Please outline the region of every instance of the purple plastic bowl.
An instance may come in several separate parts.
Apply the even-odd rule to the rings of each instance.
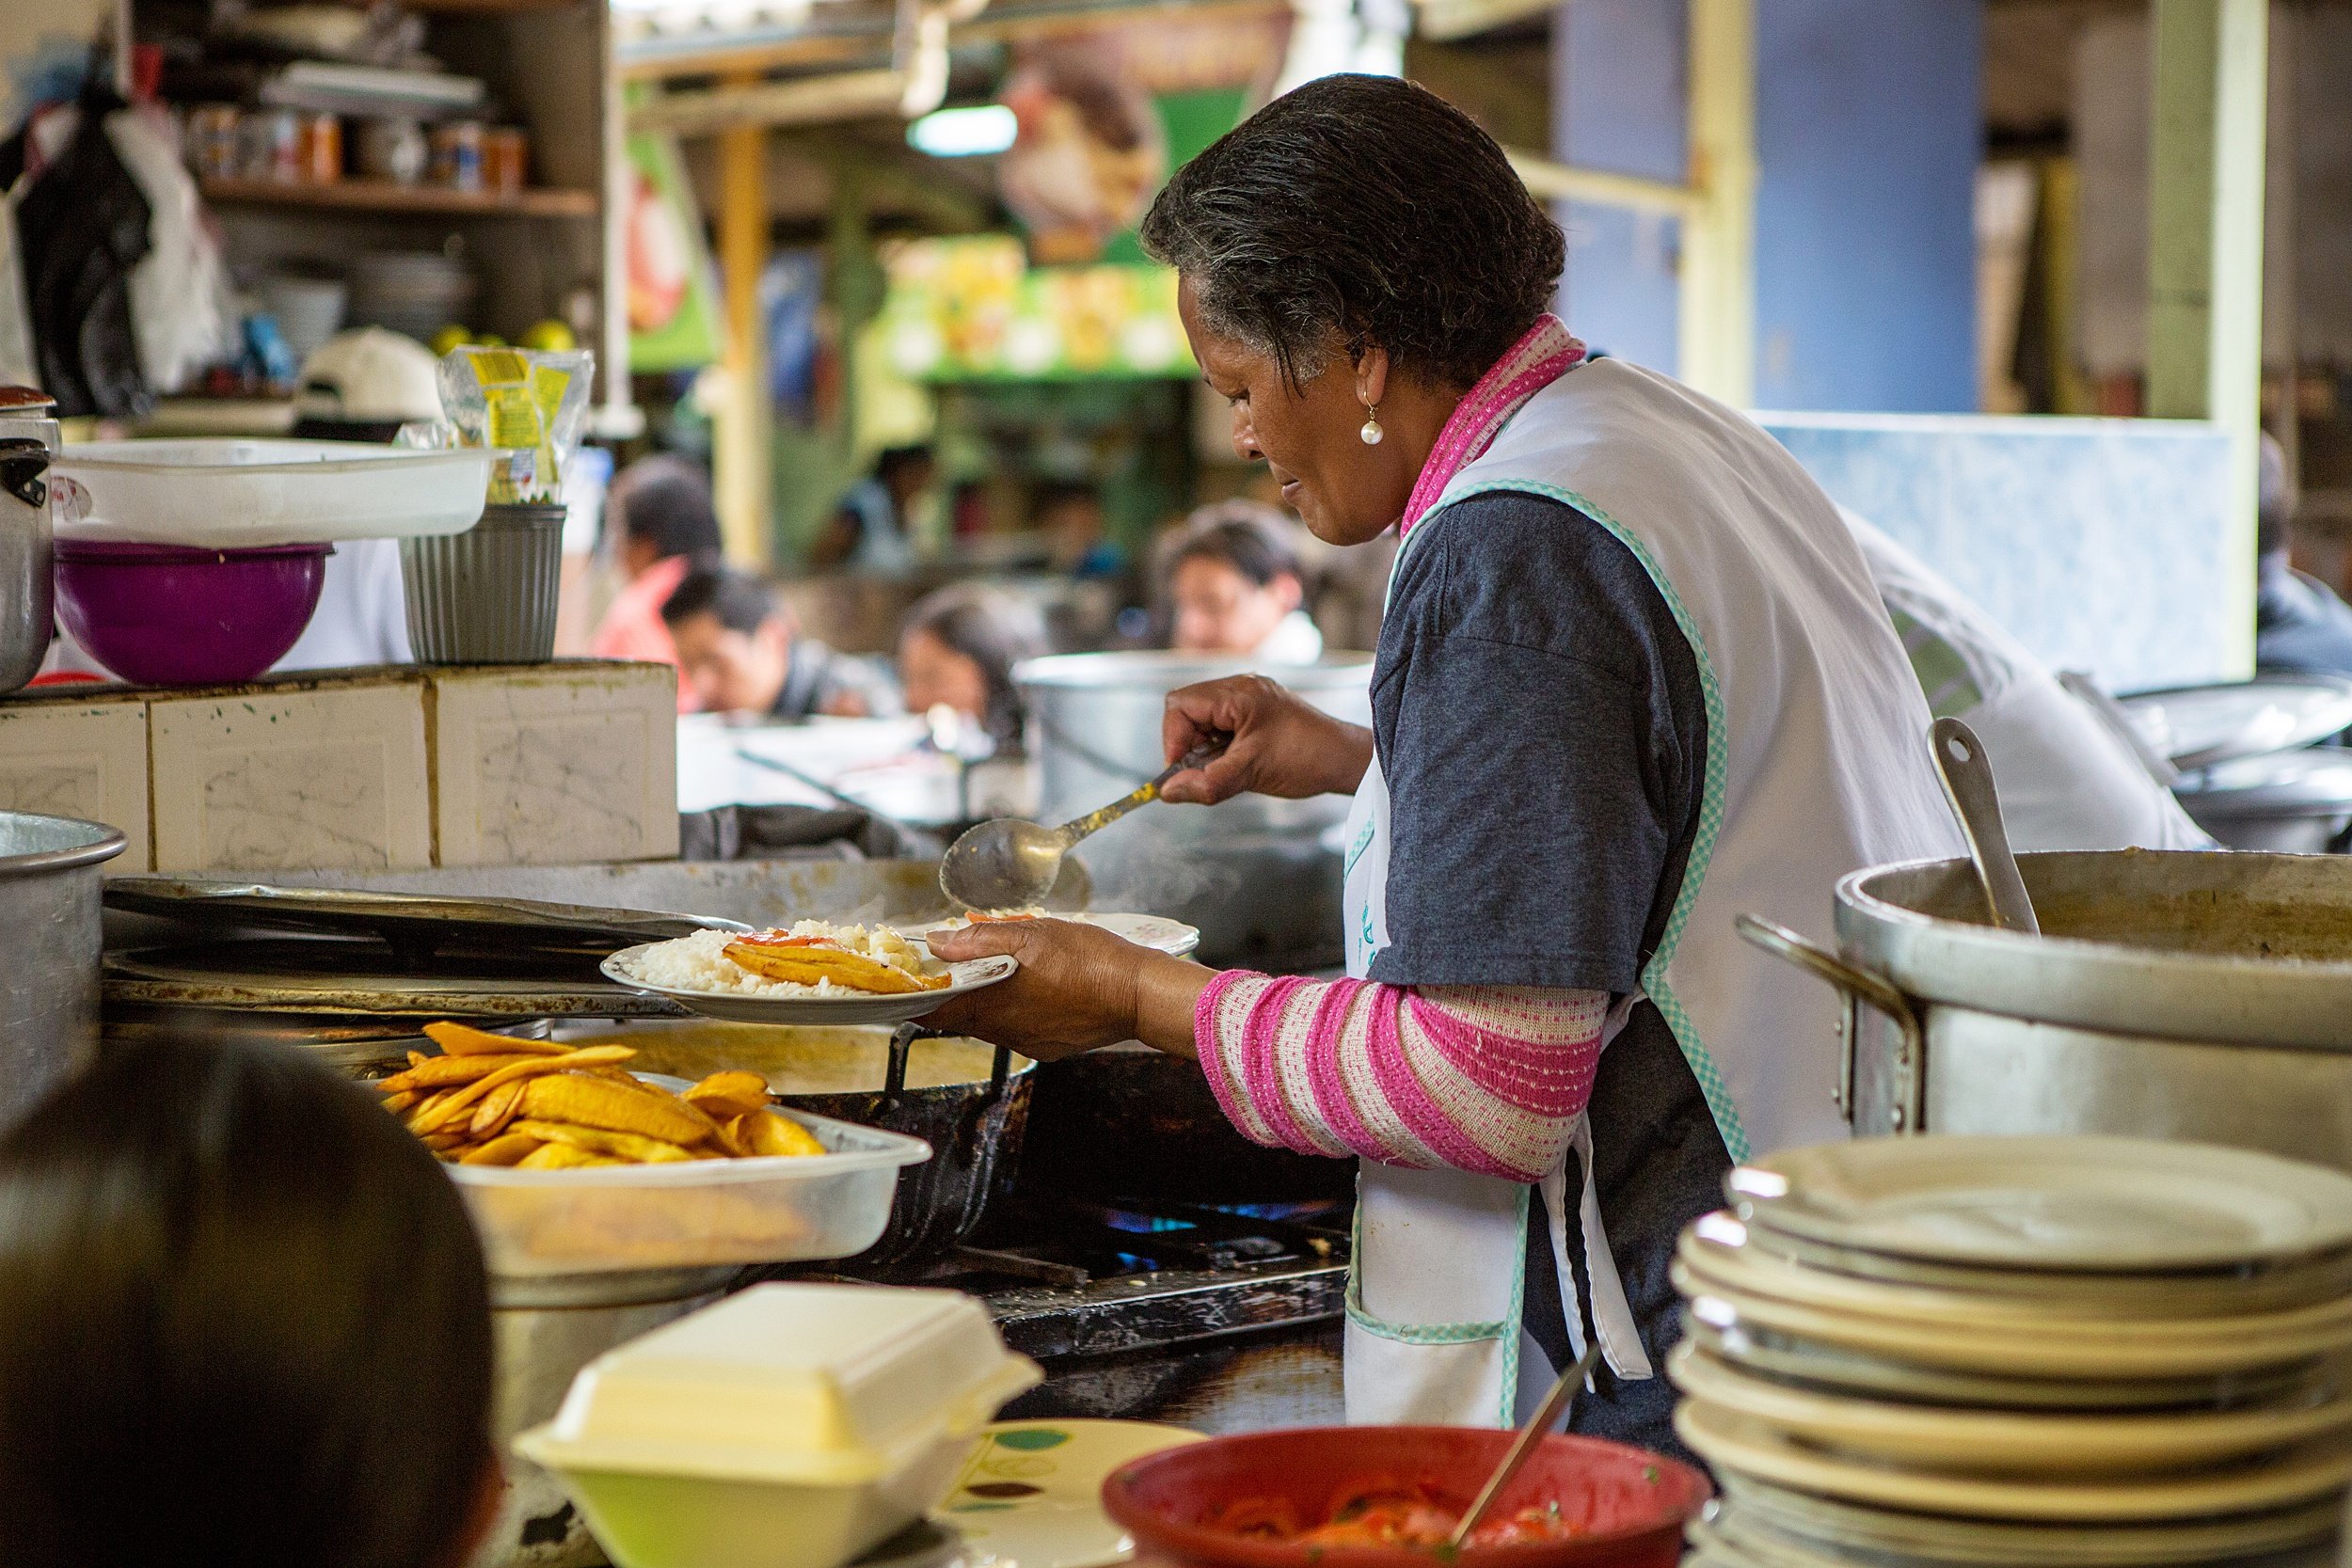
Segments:
[[[258,677],[290,650],[307,626],[319,602],[329,544],[221,550],[142,544],[59,540],[55,546],[57,617],[79,644],[109,671],[125,681],[148,685],[230,685]]]

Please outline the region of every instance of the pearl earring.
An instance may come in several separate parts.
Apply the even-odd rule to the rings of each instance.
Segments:
[[[1384,438],[1384,431],[1377,419],[1377,404],[1366,404],[1367,418],[1359,431],[1359,438],[1366,446],[1377,446]]]

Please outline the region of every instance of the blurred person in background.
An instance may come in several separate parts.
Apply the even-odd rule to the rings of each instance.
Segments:
[[[1293,526],[1280,513],[1249,501],[1233,501],[1199,510],[1162,546],[1162,589],[1171,621],[1171,646],[1179,652],[1230,655],[1279,665],[1311,663],[1323,655],[1324,638],[1304,606],[1304,573],[1290,536]]]
[[[690,571],[662,606],[661,614],[675,643],[681,670],[705,710],[796,721],[818,715],[847,718],[892,716],[904,710],[892,675],[873,660],[844,655],[800,632],[796,618],[759,579],[723,568],[699,565]]]
[[[364,1089],[306,1055],[279,1048],[185,1038],[122,1044],[59,1088],[0,1143],[0,1561],[20,1568],[459,1568],[485,1535],[501,1499],[501,1474],[491,1436],[491,1322],[484,1262],[459,1193],[424,1148]]]
[[[809,547],[810,563],[821,569],[846,568],[882,573],[901,573],[914,563],[913,519],[917,503],[932,488],[937,477],[937,463],[929,447],[902,446],[883,450],[877,458],[873,473],[846,491],[833,518]]]
[[[659,453],[637,460],[617,477],[605,499],[604,526],[615,565],[627,581],[599,622],[589,644],[592,657],[679,664],[679,655],[662,615],[662,607],[694,567],[720,560],[722,536],[709,480],[699,465],[675,454]],[[681,671],[677,711],[692,712],[700,705],[693,687]]]
[[[1033,525],[1046,541],[1054,569],[1082,580],[1116,578],[1126,572],[1126,552],[1108,536],[1106,513],[1098,489],[1090,483],[1056,481],[1039,485],[1033,499]]]
[[[911,712],[926,713],[944,705],[988,738],[993,752],[1019,748],[1026,713],[1011,672],[1021,661],[1042,655],[1047,644],[1041,618],[1031,605],[1003,591],[977,583],[942,589],[918,603],[910,612],[899,637],[898,661],[906,705]]]
[[[2258,527],[2257,668],[2264,673],[2352,674],[2352,608],[2322,581],[2294,569],[2291,560],[2296,497],[2281,445],[2265,434],[2261,444]]]

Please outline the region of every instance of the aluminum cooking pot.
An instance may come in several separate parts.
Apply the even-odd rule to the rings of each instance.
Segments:
[[[1994,928],[1970,863],[1953,859],[1866,868],[1836,887],[1836,954],[1751,915],[1739,922],[1747,938],[1829,981],[1844,993],[1845,1069],[1836,1093],[1856,1132],[2108,1132],[2245,1147],[2352,1170],[2352,861],[2342,857],[2129,850],[2022,855],[2020,866],[2043,929],[2040,938]]]
[[[125,848],[125,835],[112,827],[62,817],[0,811],[0,929],[8,933],[10,953],[0,968],[0,1130],[12,1125],[57,1081],[94,1056],[99,1041],[102,947],[101,865]]]

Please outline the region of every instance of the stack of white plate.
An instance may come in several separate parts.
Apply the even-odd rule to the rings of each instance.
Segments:
[[[1703,1218],[1682,1237],[1674,1279],[1688,1301],[1689,1338],[1669,1363],[1684,1395],[1677,1430],[1716,1472],[1724,1502],[1694,1536],[1695,1562],[1714,1568],[1811,1568],[1825,1563],[1954,1565],[2311,1564],[2332,1562],[2352,1475],[2352,1177],[2240,1149],[2105,1137],[1885,1138],[1790,1151],[1735,1172],[1727,1184],[1735,1212]]]

